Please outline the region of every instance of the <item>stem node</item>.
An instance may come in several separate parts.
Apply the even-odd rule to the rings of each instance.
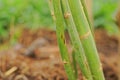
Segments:
[[[68,12],[67,11],[64,15],[64,18],[67,19],[69,18],[71,14]]]
[[[86,39],[89,35],[90,37],[90,31],[86,32],[85,34],[81,36],[80,35],[80,39]]]

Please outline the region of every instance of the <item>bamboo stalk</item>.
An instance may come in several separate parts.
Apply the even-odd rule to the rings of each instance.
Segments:
[[[61,9],[60,0],[53,0],[53,4],[55,15],[56,20],[55,18],[56,26],[56,30],[58,42],[60,50],[61,55],[64,65],[64,67],[65,69],[69,80],[76,80],[74,73],[74,71],[72,65],[71,65],[68,53],[65,41],[64,30],[65,25],[64,24],[64,20]]]
[[[73,50],[75,50],[75,54],[77,58],[76,59],[78,62],[80,67],[83,74],[87,80],[92,80],[92,76],[90,71],[89,68],[88,63],[86,59],[84,51],[82,47],[82,44],[81,44],[77,30],[73,21],[73,19],[71,15],[71,13],[69,9],[69,7],[67,1],[68,0],[61,0],[63,13],[64,15],[64,17],[67,27],[70,37],[71,40],[73,45]]]
[[[79,33],[80,38],[85,52],[85,54],[87,58],[87,60],[89,64],[90,68],[93,78],[93,80],[105,80],[104,77],[102,70],[102,68],[99,58],[98,53],[96,49],[95,43],[91,32],[90,29],[90,27],[86,17],[84,14],[84,12],[82,4],[80,0],[68,0],[68,1],[72,15],[77,29]]]

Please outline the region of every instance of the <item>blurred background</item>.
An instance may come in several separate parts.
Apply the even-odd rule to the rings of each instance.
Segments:
[[[26,28],[35,29],[43,27],[46,27],[53,28],[53,24],[49,9],[48,7],[47,0],[24,0],[26,1],[22,0],[0,0],[0,43],[2,43],[7,40],[8,40],[10,34],[10,30],[14,28],[15,34],[13,34],[17,36],[21,35],[16,33],[19,33],[21,30],[21,28]],[[15,38],[14,36],[13,38]]]
[[[44,39],[42,42],[38,40],[41,36],[48,40],[47,45],[52,45],[53,47],[52,49],[50,48],[51,53],[57,53],[53,51],[59,50],[55,48],[57,47],[55,46],[57,43],[55,32],[55,25],[52,19],[49,8],[48,4],[48,0],[0,0],[0,55],[6,53],[10,52],[12,50],[11,54],[10,55],[13,53],[15,53],[14,50],[17,50],[17,52],[24,53],[27,55],[30,54],[30,57],[34,52],[41,60],[41,56],[37,55],[40,53],[39,50],[33,47],[29,47],[29,46],[33,46],[37,44],[41,44],[40,45],[46,41]],[[120,19],[119,8],[120,8],[119,5],[120,1],[118,0],[86,0],[87,6],[89,8],[88,11],[90,18],[95,30],[95,38],[97,46],[97,48],[100,53],[105,53],[108,55],[115,53],[120,53],[119,50],[119,37],[120,33],[118,25]],[[105,80],[119,80],[118,77],[118,75],[116,79],[116,75],[118,74],[118,72],[112,73],[107,72],[106,68],[106,64],[105,63],[105,68],[106,76],[109,77]],[[13,67],[14,69],[13,64],[8,66],[8,68],[0,70],[0,74],[4,73],[7,70],[11,69]],[[44,53],[48,53],[46,52],[44,52],[47,48],[49,52],[49,47],[46,48],[42,48]],[[36,80],[48,80],[46,79],[35,79]],[[113,67],[113,63],[109,63],[111,67],[111,64]],[[7,50],[7,52],[1,52],[5,50]],[[113,79],[109,79],[111,75]],[[42,56],[46,57],[47,56],[43,54]],[[104,37],[100,37],[104,35],[106,35]],[[27,79],[30,80],[35,80],[34,79]],[[14,67],[16,64],[17,63],[14,63]],[[30,76],[30,74],[28,75],[27,73],[27,76]],[[103,56],[102,59],[103,60],[104,60]],[[117,71],[116,69],[115,67],[115,71]],[[114,59],[113,61],[110,62],[114,62]],[[36,42],[37,40],[39,41],[37,42]],[[25,50],[26,47],[27,50]],[[0,68],[2,68],[1,65]],[[113,68],[114,67],[110,68],[113,69]],[[9,78],[5,79],[8,80],[8,79]],[[59,79],[62,80],[64,79]]]
[[[16,41],[15,37],[16,38],[17,36],[18,38],[21,33],[22,28],[28,28],[32,30],[35,29],[33,30],[40,28],[46,28],[55,29],[55,25],[54,27],[52,19],[50,13],[50,11],[48,5],[47,0],[14,0],[0,0],[0,44],[1,44],[7,41],[10,36],[10,31],[14,29],[14,34],[11,34],[15,36],[12,38]],[[108,32],[113,33],[117,33],[118,31],[117,27],[116,26],[116,22],[115,24],[116,17],[115,17],[118,10],[118,6],[119,0],[105,0],[107,1],[101,0],[93,0],[92,2],[92,8],[91,6],[92,13],[90,10],[91,15],[93,19],[93,23],[95,28],[100,27],[106,29]],[[89,2],[91,3],[89,0],[87,0],[89,6]]]

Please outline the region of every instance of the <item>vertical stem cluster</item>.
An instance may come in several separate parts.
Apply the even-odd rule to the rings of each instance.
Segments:
[[[80,39],[82,43],[82,45],[84,49],[86,58],[87,58],[87,61],[89,65],[90,69],[91,72],[94,80],[104,80],[103,71],[102,73],[102,68],[99,58],[98,53],[96,49],[95,42],[92,35],[89,24],[85,15],[85,12],[84,12],[82,4],[80,0],[68,0],[68,1],[70,8],[75,24],[80,37]]]
[[[68,79],[71,80],[77,80],[76,77],[77,73],[76,69],[76,62],[78,62],[80,68],[86,80],[105,80],[104,77],[98,54],[93,37],[92,32],[92,27],[89,20],[85,4],[84,0],[50,0],[50,5],[52,6],[51,8],[52,16],[54,16],[54,18],[56,25],[56,30],[58,41],[59,46],[61,54],[62,59],[64,64],[64,67],[68,76]],[[65,26],[67,26],[68,34],[69,32],[71,43],[72,41],[72,46],[74,51],[73,58],[74,66],[72,66],[69,56],[68,51],[66,45],[64,33]],[[54,10],[54,14],[53,12]]]
[[[62,14],[60,0],[54,0],[52,1],[53,3],[54,10],[55,16],[55,20],[57,27],[56,25],[56,30],[58,42],[60,50],[61,55],[64,65],[64,67],[68,76],[69,76],[68,79],[71,80],[76,80],[74,73],[74,71],[72,65],[71,65],[68,53],[65,41],[64,30],[65,29],[64,26],[65,28],[63,16]]]
[[[68,31],[68,32],[70,36],[71,41],[73,45],[73,50],[75,51],[76,55],[76,59],[78,62],[81,69],[81,70],[86,78],[86,79],[91,80],[92,80],[91,74],[89,69],[87,61],[85,57],[85,54],[83,53],[85,53],[82,46],[81,42],[79,38],[79,35],[75,26],[71,13],[69,9],[69,7],[67,3],[67,0],[61,0],[61,3],[63,12],[64,18]]]

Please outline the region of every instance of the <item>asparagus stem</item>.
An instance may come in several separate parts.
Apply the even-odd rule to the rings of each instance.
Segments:
[[[79,0],[68,0],[68,1],[72,15],[77,29],[82,43],[85,53],[90,69],[93,77],[93,80],[105,80],[104,77],[102,70],[102,66],[101,66],[97,50],[96,49],[95,43],[91,32],[90,29],[89,24],[85,15],[84,16],[84,12],[82,4]]]
[[[62,14],[60,0],[53,0],[53,4],[55,15],[56,20],[55,18],[56,26],[56,30],[58,42],[59,46],[62,59],[63,60],[64,66],[65,69],[69,80],[76,80],[74,73],[74,71],[72,65],[71,65],[68,53],[65,41],[64,30],[65,25],[64,24],[64,19]]]
[[[86,16],[88,22],[92,33],[94,33],[93,30],[94,32],[93,28],[94,29],[92,25],[91,24],[90,17],[89,19],[88,13],[85,2],[85,0],[80,0],[82,4],[85,16]]]
[[[76,79],[78,78],[78,74],[77,67],[77,63],[75,55],[76,55],[75,51],[73,51],[72,56],[72,62],[73,60],[72,64],[73,62],[73,66],[75,73],[74,71]]]
[[[55,21],[54,8],[53,7],[52,0],[48,0],[49,7],[50,9],[51,15],[54,21]]]
[[[85,54],[83,48],[82,49],[82,44],[81,44],[77,30],[73,21],[73,18],[72,18],[70,10],[68,5],[67,0],[61,0],[63,13],[64,15],[64,17],[67,27],[70,37],[71,40],[73,45],[73,49],[74,49],[76,53],[76,57],[78,57],[76,59],[78,62],[82,72],[83,72],[83,74],[86,78],[88,80],[92,80],[91,72],[90,72],[88,64],[86,60]]]

